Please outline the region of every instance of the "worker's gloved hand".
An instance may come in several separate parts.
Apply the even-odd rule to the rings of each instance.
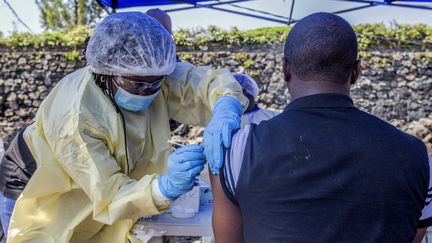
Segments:
[[[214,109],[213,116],[206,128],[204,132],[204,150],[206,157],[209,162],[209,166],[213,174],[217,175],[223,163],[223,147],[228,148],[231,144],[232,132],[237,129],[240,128],[242,111],[242,104],[233,97],[223,96],[217,99]]]
[[[176,150],[169,156],[168,161],[168,169],[167,173],[163,174],[158,177],[158,182],[160,190],[164,196],[171,200],[175,199],[181,195],[189,191],[193,188],[195,181],[195,177],[204,169],[204,165],[206,161],[205,156],[203,152],[203,147],[200,145],[186,145]]]

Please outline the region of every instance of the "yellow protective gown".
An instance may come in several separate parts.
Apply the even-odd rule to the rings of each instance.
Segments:
[[[37,162],[37,169],[17,202],[10,225],[8,243],[25,242],[49,243],[54,242],[137,242],[136,238],[128,232],[139,217],[159,214],[159,210],[155,204],[151,189],[153,180],[157,184],[157,175],[166,171],[166,161],[171,149],[167,141],[170,137],[169,118],[187,124],[206,125],[211,117],[213,104],[220,95],[235,96],[246,108],[247,100],[242,94],[242,90],[228,70],[215,70],[208,67],[196,67],[186,62],[177,63],[175,71],[165,81],[159,94],[148,109],[137,113],[121,110],[126,124],[127,155],[125,148],[124,128],[121,117],[111,102],[94,82],[92,75],[88,68],[81,69],[67,76],[58,83],[41,105],[37,113],[35,123],[26,129],[24,138]]]

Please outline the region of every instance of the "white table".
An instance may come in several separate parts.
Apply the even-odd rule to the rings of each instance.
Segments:
[[[192,218],[185,219],[181,219],[172,217],[169,213],[159,215],[139,221],[138,224],[142,225],[144,230],[148,230],[165,231],[164,236],[199,236],[203,237],[203,242],[209,242],[213,236],[212,225],[212,204],[207,204],[205,205],[200,205],[199,213]],[[156,237],[148,242],[154,243],[162,243],[162,237]]]

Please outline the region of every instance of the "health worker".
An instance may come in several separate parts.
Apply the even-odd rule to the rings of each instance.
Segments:
[[[170,118],[182,123],[207,126],[206,153],[220,159],[223,142],[230,142],[231,131],[240,127],[240,117],[248,102],[242,93],[241,88],[228,70],[194,66],[186,62],[176,62],[176,49],[170,33],[155,19],[139,12],[114,13],[104,19],[96,28],[89,41],[86,51],[87,66],[68,75],[58,83],[41,105],[36,115],[35,122],[25,130],[23,137],[37,163],[37,169],[17,201],[8,231],[8,242],[60,243],[67,242],[139,242],[130,231],[138,218],[158,214],[169,206],[172,201],[192,188],[197,174],[201,171],[206,160],[201,145],[190,145],[179,149],[170,154],[171,148],[167,142],[170,138],[169,123]]]
[[[241,118],[241,128],[243,128],[248,124],[252,123],[257,125],[264,121],[269,120],[280,113],[259,107],[258,104],[259,88],[255,80],[248,75],[243,73],[233,73],[233,75],[242,88],[244,95],[249,99],[249,104],[246,110]]]

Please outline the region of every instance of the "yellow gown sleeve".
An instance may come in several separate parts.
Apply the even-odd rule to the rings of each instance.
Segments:
[[[118,220],[125,219],[129,219],[136,220],[140,217],[158,214],[159,212],[152,198],[152,188],[151,184],[158,175],[147,175],[138,180],[131,179],[125,173],[119,163],[115,158],[114,145],[118,139],[109,137],[119,131],[108,131],[107,122],[101,121],[106,119],[97,119],[91,114],[82,114],[71,116],[55,123],[53,129],[46,133],[47,139],[63,168],[77,186],[84,191],[93,205],[93,219],[102,223],[110,225]],[[115,117],[114,113],[105,115]],[[124,156],[119,160],[125,160]]]
[[[163,93],[168,103],[168,109],[170,118],[182,123],[193,125],[198,125],[205,126],[209,121],[212,115],[213,108],[216,101],[219,96],[231,96],[240,101],[245,111],[248,104],[248,100],[243,94],[241,87],[227,69],[215,69],[205,66],[196,67],[187,62],[178,62],[174,72],[168,76],[166,81],[162,87]]]

